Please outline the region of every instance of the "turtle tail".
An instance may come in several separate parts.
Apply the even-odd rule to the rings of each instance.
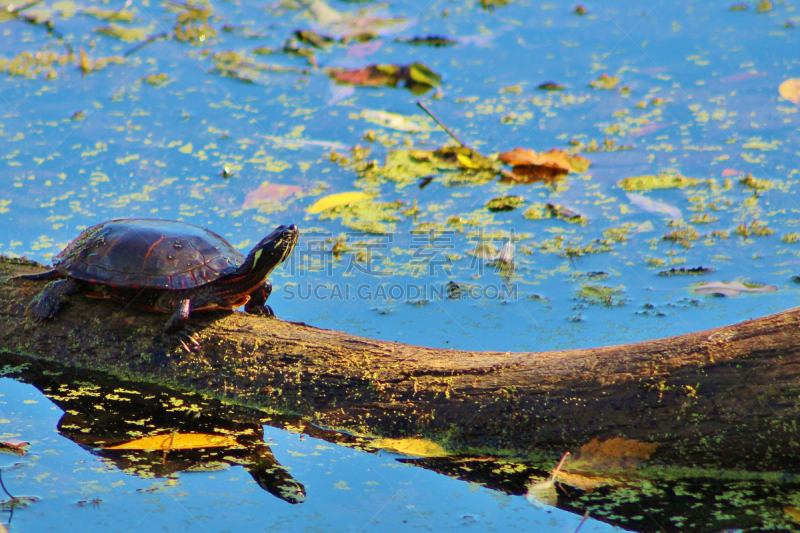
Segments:
[[[35,281],[39,281],[50,280],[60,278],[65,276],[56,269],[48,271],[42,273],[22,275],[11,278],[14,279],[21,279]]]

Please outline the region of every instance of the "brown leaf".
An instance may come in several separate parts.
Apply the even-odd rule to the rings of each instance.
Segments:
[[[19,455],[23,455],[27,453],[25,448],[31,445],[27,442],[20,439],[8,439],[4,441],[0,441],[0,450],[8,451]]]
[[[550,167],[527,165],[522,165],[518,166],[514,166],[511,173],[503,172],[500,181],[503,183],[510,183],[529,184],[539,182],[551,183],[567,176],[568,171]]]
[[[431,89],[440,85],[442,77],[422,63],[416,62],[405,66],[388,64],[380,65],[371,65],[357,70],[337,69],[328,69],[327,73],[338,83],[361,86],[374,86],[397,87],[402,80],[404,83],[404,87],[410,90],[416,95],[423,94]]]
[[[574,155],[559,149],[553,149],[547,152],[537,153],[530,149],[517,148],[500,154],[499,159],[505,163],[514,166],[538,166],[558,169],[562,171],[582,173],[589,169],[590,161],[586,158],[578,155]]]

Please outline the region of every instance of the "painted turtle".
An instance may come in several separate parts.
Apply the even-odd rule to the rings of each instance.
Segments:
[[[92,297],[108,298],[130,303],[146,309],[172,314],[164,329],[169,333],[183,329],[192,311],[219,309],[230,310],[244,305],[246,313],[274,315],[266,302],[273,288],[267,278],[272,270],[288,257],[297,243],[299,232],[296,226],[280,226],[263,239],[244,257],[222,237],[208,230],[182,222],[146,219],[119,219],[92,226],[84,231],[54,259],[54,269],[48,272],[19,277],[30,280],[44,280],[62,278],[51,282],[30,302],[27,311],[35,323],[56,316],[69,295],[82,292]]]

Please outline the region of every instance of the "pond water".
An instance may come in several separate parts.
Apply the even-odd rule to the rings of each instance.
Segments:
[[[216,231],[244,253],[277,225],[295,223],[304,233],[291,259],[271,276],[275,289],[269,302],[279,317],[380,339],[460,349],[533,351],[606,345],[655,338],[729,324],[796,306],[800,242],[798,90],[798,11],[788,2],[582,2],[564,2],[436,0],[430,2],[212,1],[208,4],[141,1],[82,2],[45,0],[29,6],[9,5],[0,17],[0,253],[48,262],[83,229],[108,219],[137,217],[181,220]],[[42,396],[29,369],[10,374],[0,385],[0,439],[21,438],[31,443],[29,455],[0,463],[8,491],[41,499],[2,515],[18,530],[63,529],[65,522],[110,531],[157,525],[168,528],[330,530],[495,528],[575,531],[584,511],[577,504],[559,503],[573,512],[533,506],[522,496],[525,487],[447,476],[384,452],[367,452],[256,420],[278,463],[306,488],[306,501],[292,505],[267,493],[235,460],[212,472],[175,470],[167,478],[141,479],[56,427],[65,407]],[[588,158],[591,167],[552,171],[500,164],[492,156],[516,148],[545,152],[555,148]],[[774,496],[775,517],[759,525],[741,518],[707,527],[791,527],[791,501]],[[416,105],[421,100],[470,150],[433,152],[456,142]],[[620,518],[605,521],[641,530],[680,527],[665,509],[658,527]],[[697,287],[713,282],[741,282],[715,291],[748,289],[735,297],[716,297]],[[590,518],[580,530],[609,528]]]

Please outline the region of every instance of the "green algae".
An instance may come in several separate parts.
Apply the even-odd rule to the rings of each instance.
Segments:
[[[647,175],[625,178],[619,181],[618,185],[629,192],[640,191],[646,191],[659,189],[682,188],[694,187],[704,183],[710,183],[710,180],[705,180],[686,177],[673,172],[665,172],[657,175]]]

